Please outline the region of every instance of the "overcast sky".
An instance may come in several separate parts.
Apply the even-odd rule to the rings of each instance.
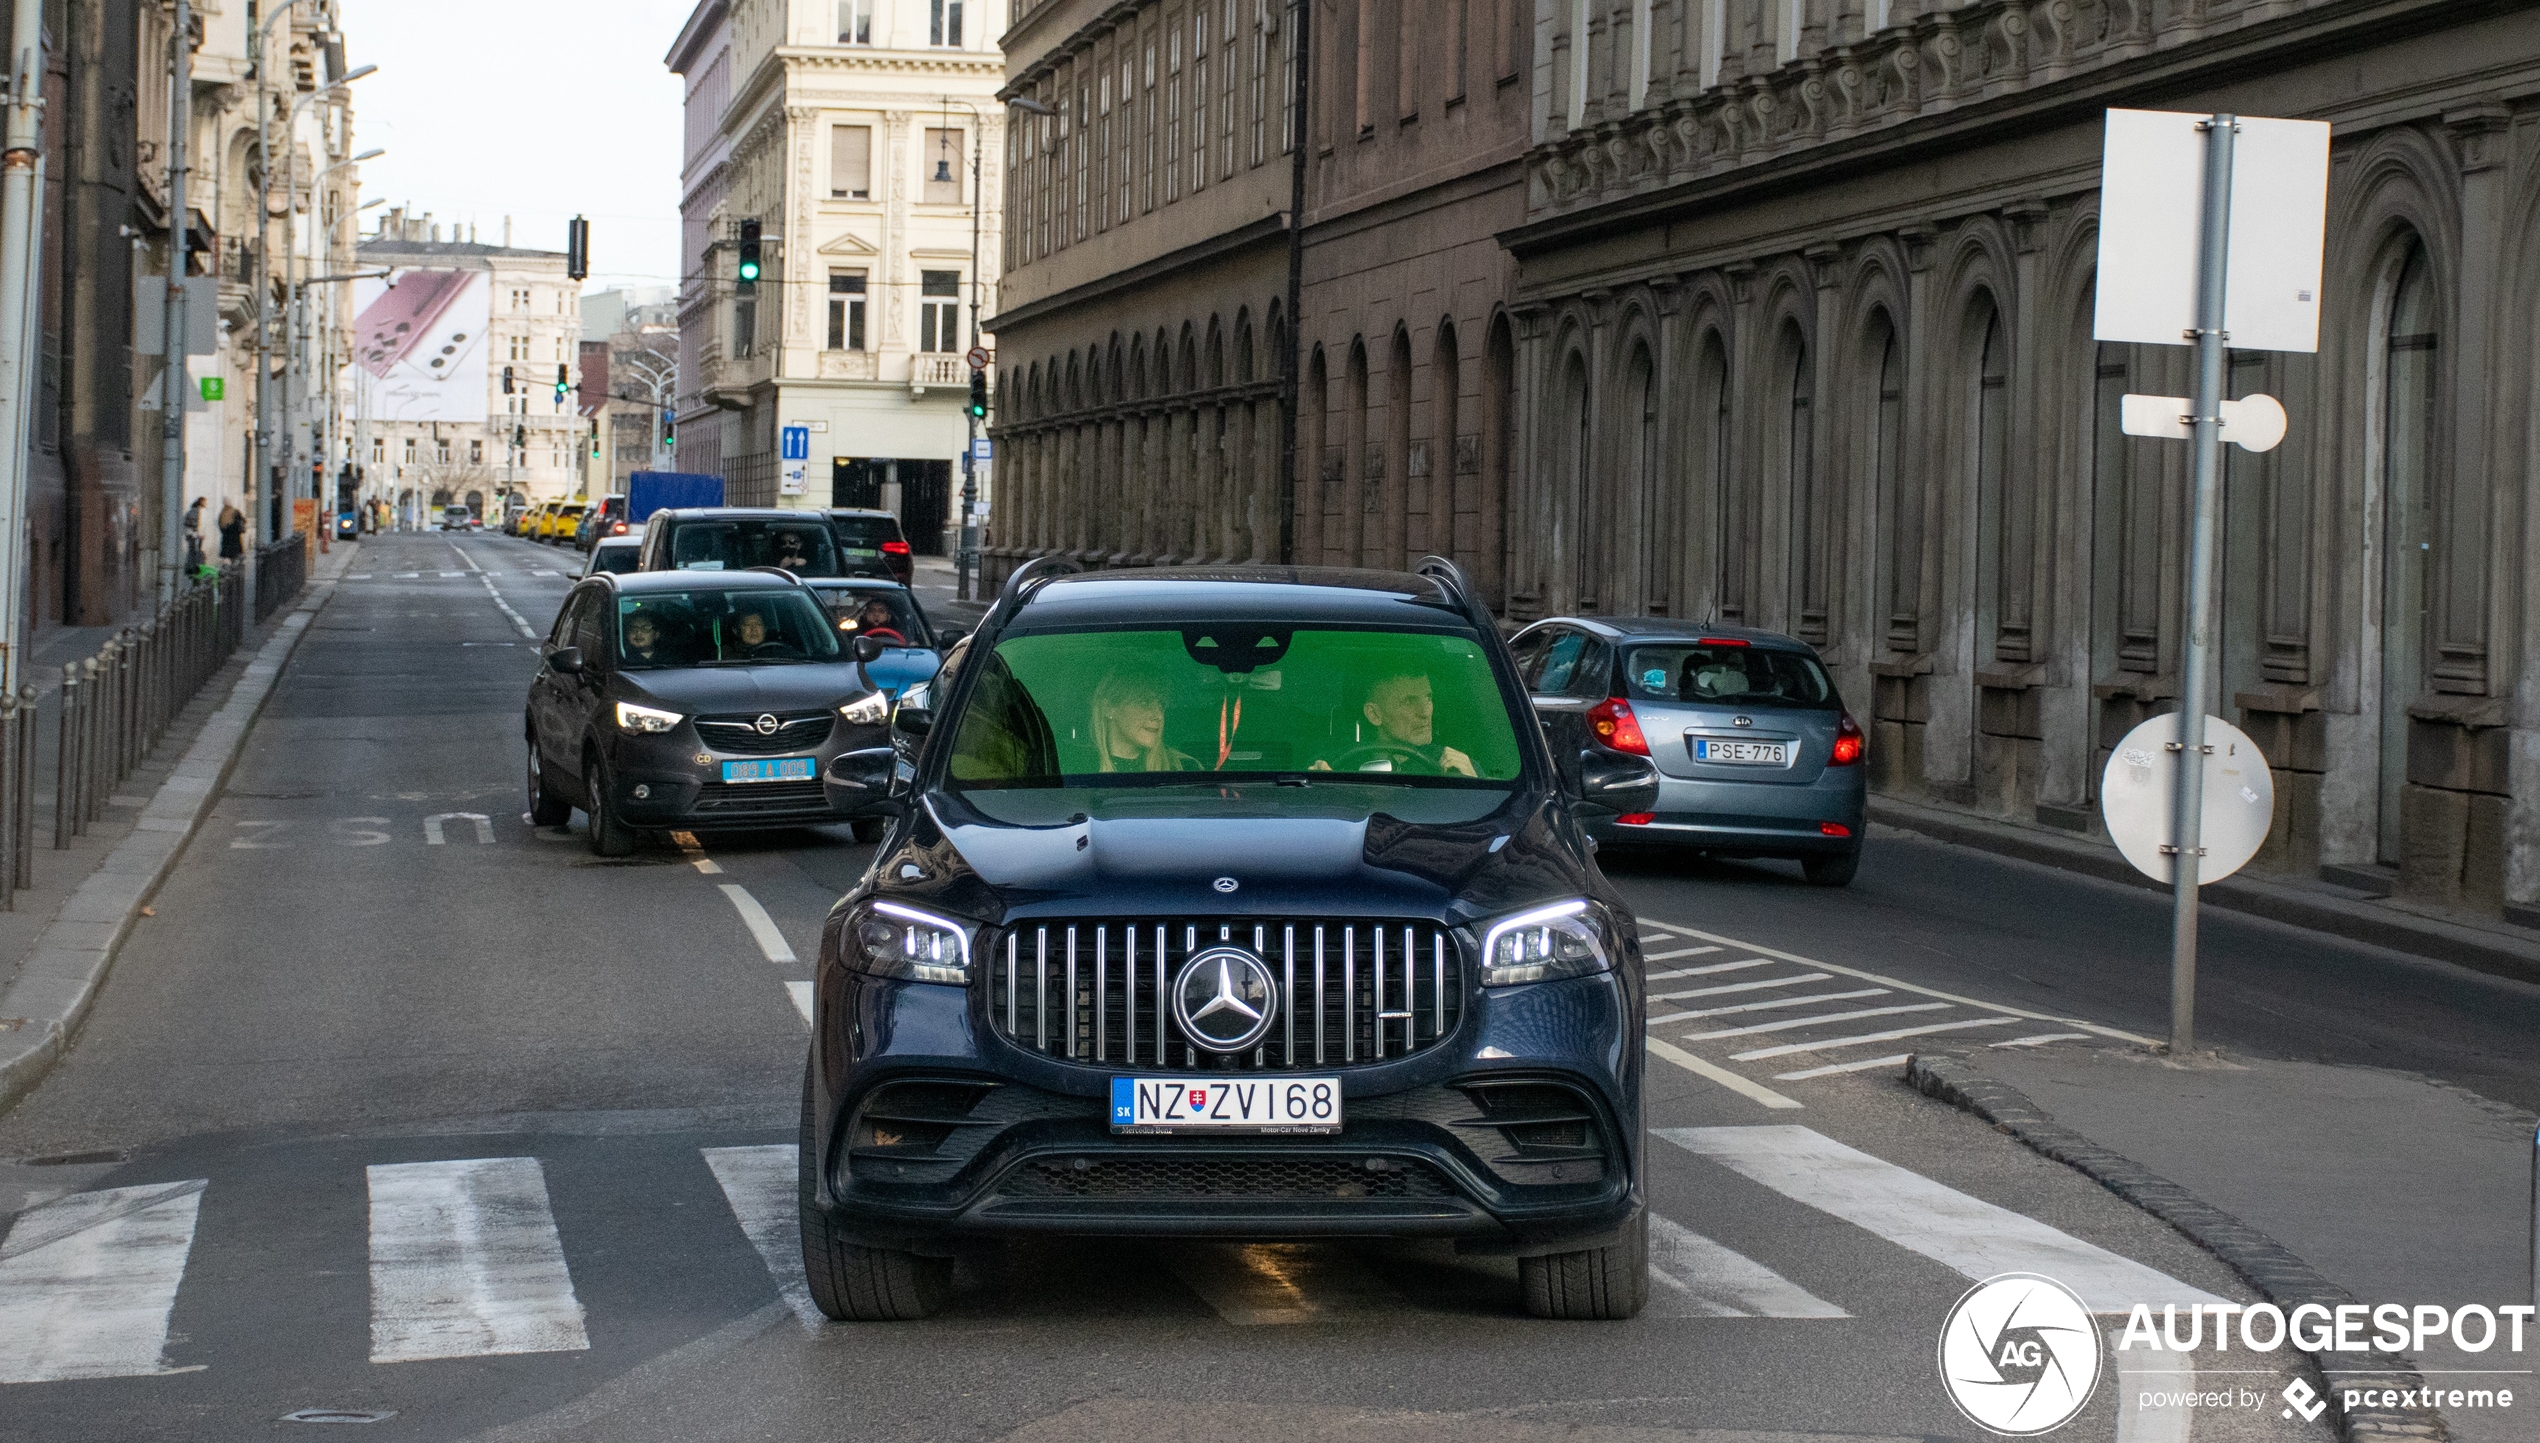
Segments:
[[[479,241],[500,243],[505,215],[513,217],[515,246],[562,251],[570,216],[588,216],[593,231],[591,289],[676,283],[681,82],[662,63],[693,0],[340,0],[348,63],[380,68],[354,85],[356,150],[385,147],[387,154],[362,166],[363,198],[430,212],[442,225],[476,223]],[[364,216],[365,227],[375,225],[379,207]]]

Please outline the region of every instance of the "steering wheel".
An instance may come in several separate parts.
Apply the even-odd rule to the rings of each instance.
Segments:
[[[859,633],[860,638],[878,638],[888,637],[898,648],[907,648],[909,644],[905,636],[898,630],[884,626],[874,626]]]
[[[746,654],[751,658],[768,657],[782,657],[796,659],[801,659],[805,653],[783,641],[769,640],[749,649]]]
[[[1341,754],[1330,763],[1334,773],[1349,773],[1370,770],[1365,764],[1377,760],[1393,762],[1405,759],[1418,759],[1418,753],[1410,747],[1387,741],[1378,741],[1358,745]]]

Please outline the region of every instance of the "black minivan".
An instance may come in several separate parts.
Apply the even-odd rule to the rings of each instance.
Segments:
[[[656,510],[645,522],[640,569],[647,572],[673,570],[736,571],[771,566],[801,577],[835,577],[847,575],[828,520],[820,512],[775,508],[684,508]]]
[[[1023,566],[934,680],[900,693],[888,746],[842,754],[825,774],[842,805],[878,796],[891,816],[874,864],[824,924],[799,1152],[809,1295],[836,1319],[921,1317],[944,1301],[958,1244],[1014,1234],[1193,1236],[1236,1239],[1429,1238],[1518,1258],[1525,1307],[1542,1317],[1625,1318],[1647,1295],[1642,1113],[1642,971],[1632,913],[1596,867],[1582,820],[1648,807],[1658,778],[1646,760],[1599,754],[1566,786],[1492,619],[1451,563],[1431,558],[1418,574],[1286,568],[1069,572],[1051,559]]]

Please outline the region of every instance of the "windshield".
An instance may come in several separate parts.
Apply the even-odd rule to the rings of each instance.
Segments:
[[[1625,671],[1629,694],[1633,699],[1762,708],[1833,710],[1838,704],[1833,684],[1814,656],[1757,647],[1675,643],[1634,647],[1625,654]]]
[[[813,591],[836,620],[837,631],[846,638],[867,634],[877,635],[885,644],[898,647],[923,647],[927,641],[908,594],[896,588],[840,586],[817,586]]]
[[[586,573],[603,573],[631,574],[639,570],[640,548],[633,545],[615,545],[603,544],[593,549]]]
[[[1349,773],[1353,782],[1453,786],[1507,782],[1519,776],[1519,750],[1507,710],[1480,641],[1470,635],[1272,627],[1253,624],[1009,637],[987,656],[961,719],[950,761],[950,780],[956,788],[1048,788],[1095,781],[1111,786],[1188,784],[1196,772],[1306,777],[1319,772]]]
[[[619,664],[626,669],[833,662],[840,657],[840,645],[822,612],[805,593],[797,590],[700,591],[656,592],[620,597],[617,633]]]
[[[738,570],[756,566],[776,566],[805,575],[829,576],[838,574],[837,556],[827,526],[818,522],[747,519],[686,520],[678,525],[673,537],[671,562],[673,569]]]

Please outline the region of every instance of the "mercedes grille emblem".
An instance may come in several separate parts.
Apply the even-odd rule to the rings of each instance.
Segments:
[[[1251,953],[1230,946],[1205,949],[1186,964],[1176,982],[1173,995],[1174,1016],[1186,1038],[1201,1049],[1218,1054],[1236,1054],[1257,1047],[1269,1034],[1277,1009],[1276,991],[1269,968]]]
[[[1235,878],[1228,876],[1220,876],[1212,884],[1215,891],[1222,894],[1230,894],[1238,890],[1239,884]]]
[[[774,714],[761,714],[754,723],[755,728],[761,735],[772,735],[779,730],[781,724]]]

